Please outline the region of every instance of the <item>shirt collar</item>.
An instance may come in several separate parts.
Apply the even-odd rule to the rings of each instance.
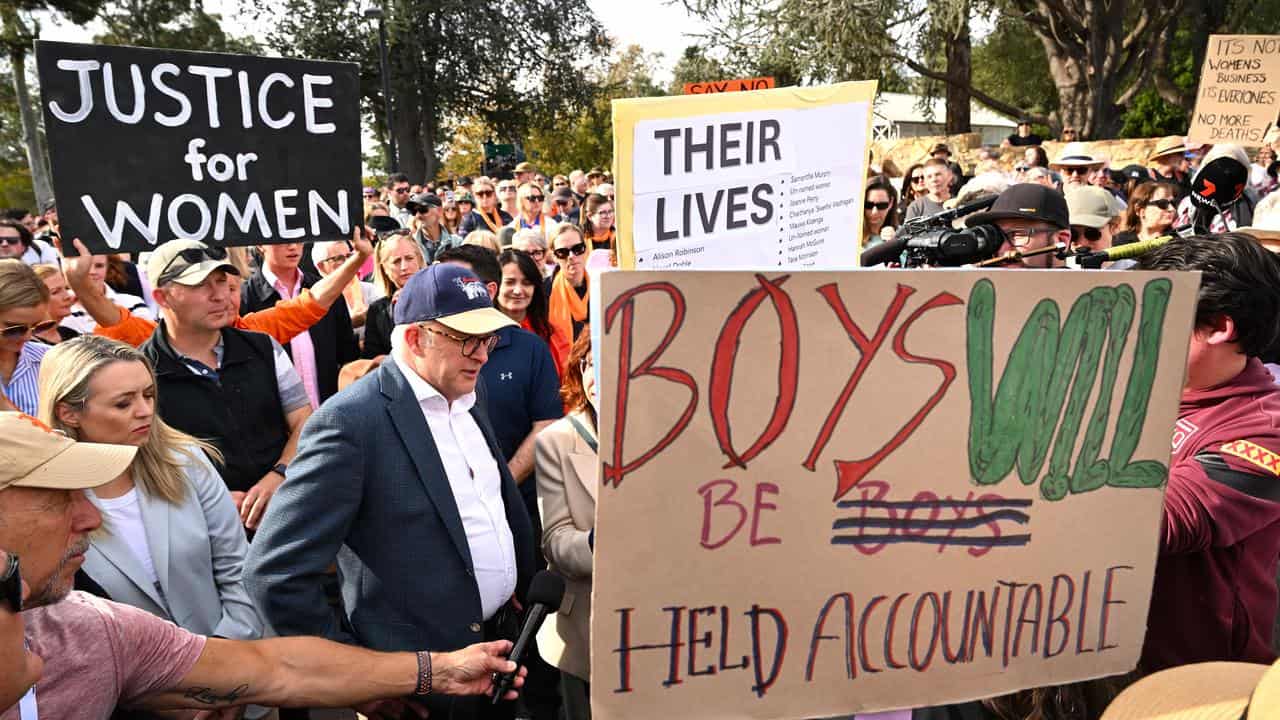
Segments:
[[[450,405],[442,394],[415,371],[401,356],[400,352],[393,352],[392,357],[397,367],[405,378],[414,394],[415,398],[419,404],[429,401],[436,402],[442,402],[448,405],[450,414],[468,413],[475,403],[475,391],[466,394]]]
[[[278,276],[270,270],[265,261],[261,267],[261,271],[264,277],[272,288],[277,288],[278,285],[282,284]],[[300,269],[297,270],[297,278],[293,288],[291,288],[291,296],[296,296],[300,291],[300,287],[302,280],[302,273]]]

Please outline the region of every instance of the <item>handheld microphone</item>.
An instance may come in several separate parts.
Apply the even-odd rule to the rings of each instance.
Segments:
[[[523,656],[537,631],[548,614],[558,611],[565,592],[565,582],[563,577],[546,570],[537,573],[533,578],[527,598],[529,608],[519,635],[508,658],[517,664],[517,672]],[[514,680],[514,673],[497,673],[494,679],[494,689],[492,697],[492,704],[497,705],[510,688]]]
[[[1087,269],[1099,269],[1104,262],[1109,262],[1137,257],[1147,253],[1167,243],[1173,239],[1174,235],[1166,235],[1149,240],[1128,244],[1090,253],[1077,255],[1070,259],[1075,261],[1076,266]]]

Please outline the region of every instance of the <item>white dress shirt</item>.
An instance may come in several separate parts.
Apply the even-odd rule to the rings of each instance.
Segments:
[[[482,605],[483,618],[490,619],[516,591],[517,573],[513,536],[508,523],[501,487],[501,476],[494,456],[479,426],[469,412],[476,402],[475,392],[469,393],[450,404],[443,395],[422,378],[395,353],[394,362],[407,380],[423,412],[448,478],[466,536]]]
[[[301,378],[312,409],[317,409],[321,402],[318,386],[318,371],[314,345],[309,329],[295,336],[289,343],[293,365]],[[303,276],[301,270],[297,271],[293,286],[289,287],[263,263],[261,269],[262,275],[283,300],[291,299],[300,294]]]

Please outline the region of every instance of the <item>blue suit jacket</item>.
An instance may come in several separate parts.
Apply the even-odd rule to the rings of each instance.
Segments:
[[[304,425],[298,451],[254,538],[246,565],[245,583],[263,616],[280,635],[318,635],[382,651],[452,650],[483,640],[482,608],[466,537],[454,497],[426,420],[408,383],[394,362],[390,361],[325,402]],[[518,571],[517,593],[523,593],[534,570],[534,543],[529,517],[486,417],[482,387],[473,412],[500,470],[507,520],[513,535]],[[354,637],[340,627],[326,602],[321,579],[336,556],[340,572],[344,605]]]

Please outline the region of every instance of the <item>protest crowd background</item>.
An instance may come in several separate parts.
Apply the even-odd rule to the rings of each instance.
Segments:
[[[582,168],[525,161],[432,176],[385,172],[361,188],[361,224],[345,237],[230,247],[172,236],[145,253],[92,254],[80,238],[63,235],[57,203],[6,209],[0,230],[0,579],[14,588],[0,608],[0,718],[183,717],[590,718],[590,629],[599,435],[590,306],[593,278],[619,266],[618,206],[626,185],[603,155]],[[966,135],[871,146],[859,238],[851,227],[846,241],[888,268],[910,264],[906,248],[891,245],[923,218],[987,199],[987,205],[954,224],[998,226],[1003,266],[1079,272],[1070,259],[1186,233],[1105,267],[1204,272],[1180,418],[1213,437],[1176,449],[1170,472],[1146,642],[1139,667],[1131,674],[892,714],[894,718],[1037,720],[1105,717],[1149,717],[1125,704],[1173,702],[1177,693],[1255,693],[1250,717],[1280,717],[1277,670],[1263,676],[1280,654],[1280,213],[1280,130],[1259,147],[1194,142],[1181,133],[1127,143],[1082,141],[1070,125],[1045,138],[1027,116],[1004,141],[985,145]],[[503,702],[487,696],[540,591],[542,569],[561,577],[565,587]],[[1216,160],[1239,167],[1245,178],[1231,202],[1204,220],[1196,180]],[[1141,684],[1211,662],[1241,664],[1159,685]],[[12,555],[21,558],[22,583],[6,564]],[[1244,442],[1252,455],[1220,450]]]

